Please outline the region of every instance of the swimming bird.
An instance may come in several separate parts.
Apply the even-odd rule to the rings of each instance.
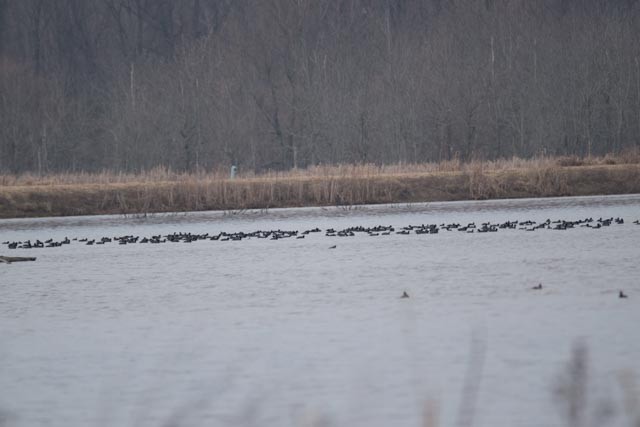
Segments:
[[[542,286],[540,282],[538,285],[532,287],[531,289],[536,290],[541,290],[542,288]]]
[[[336,245],[332,245],[334,246],[329,247],[329,249],[334,249],[338,246]]]
[[[409,298],[409,296],[407,292],[405,290],[400,298]]]
[[[628,298],[628,297],[621,289],[619,292],[619,298]]]

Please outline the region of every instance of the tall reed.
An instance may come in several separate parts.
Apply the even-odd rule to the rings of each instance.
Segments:
[[[640,155],[631,153],[624,156],[609,156],[579,160],[580,166],[562,166],[576,161],[563,158],[505,159],[490,161],[462,162],[455,160],[439,163],[380,165],[369,164],[347,165],[322,165],[288,171],[245,172],[231,180],[223,170],[187,174],[159,168],[136,174],[105,172],[98,173],[54,174],[44,176],[26,175],[0,175],[0,217],[102,214],[115,213],[119,214],[200,210],[234,210],[302,206],[351,206],[363,204],[519,197],[535,197],[640,192]]]

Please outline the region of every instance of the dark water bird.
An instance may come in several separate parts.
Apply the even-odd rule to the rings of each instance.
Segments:
[[[400,298],[409,298],[409,296],[407,292],[405,290]]]
[[[599,218],[595,220],[590,217],[585,219],[573,220],[554,220],[548,219],[543,222],[515,220],[498,223],[487,222],[481,223],[470,222],[464,226],[458,223],[452,223],[411,225],[399,227],[398,231],[392,226],[379,225],[374,227],[354,226],[340,230],[332,228],[326,229],[324,235],[331,237],[353,237],[358,235],[379,236],[387,236],[393,233],[400,235],[408,235],[412,234],[421,235],[436,234],[440,231],[449,231],[456,230],[468,233],[480,233],[495,232],[506,229],[514,230],[535,231],[540,229],[553,230],[566,230],[579,227],[586,227],[590,229],[598,229],[617,224],[624,225],[625,221],[622,217]],[[176,232],[167,235],[143,236],[128,235],[117,237],[103,237],[99,239],[91,239],[74,237],[70,239],[66,237],[57,243],[54,239],[29,241],[3,242],[10,249],[52,248],[77,242],[82,242],[88,245],[102,245],[113,241],[121,245],[136,243],[163,243],[167,242],[176,243],[192,243],[200,240],[219,241],[236,241],[254,238],[261,239],[278,240],[289,238],[303,239],[307,234],[323,232],[319,227],[302,231],[294,230],[261,230],[250,232],[220,232],[216,234],[199,234]],[[543,289],[540,284],[530,289]],[[640,220],[636,219],[633,223],[640,226]],[[336,244],[328,249],[336,249]]]
[[[619,298],[628,298],[628,297],[621,289],[619,292]]]
[[[541,290],[542,288],[542,284],[540,283],[537,285],[532,287],[531,289],[536,290]]]
[[[334,249],[338,246],[336,245],[332,245],[334,246],[329,247],[329,249]]]

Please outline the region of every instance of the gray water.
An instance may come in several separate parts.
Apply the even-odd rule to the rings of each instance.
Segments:
[[[322,232],[303,239],[252,239],[240,241],[88,246],[75,241],[60,248],[7,250],[2,244],[0,255],[39,257],[36,262],[0,264],[0,424],[12,426],[309,426],[386,426],[457,425],[470,416],[475,426],[567,426],[562,399],[553,390],[564,383],[572,348],[578,341],[588,349],[588,388],[585,418],[593,423],[602,412],[611,414],[605,425],[629,426],[637,408],[638,391],[624,393],[620,383],[633,384],[640,372],[640,226],[631,222],[640,218],[640,195],[626,196],[465,202],[335,208],[286,209],[263,212],[214,212],[127,218],[112,216],[0,221],[0,241],[164,234],[176,232],[211,233],[278,229],[341,228],[356,226],[458,223],[622,217],[627,222],[597,229],[581,227],[564,231],[501,230],[496,233],[441,232],[436,235],[327,237]],[[618,299],[621,288],[630,298]],[[398,298],[406,290],[412,298]],[[530,290],[541,282],[543,290]]]

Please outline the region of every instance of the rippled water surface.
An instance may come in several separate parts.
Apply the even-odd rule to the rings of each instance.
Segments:
[[[292,209],[257,212],[200,213],[130,218],[114,216],[0,221],[0,242],[131,235],[147,236],[177,232],[210,233],[264,230],[340,229],[357,226],[459,223],[623,217],[626,223],[595,229],[581,227],[564,231],[501,230],[495,233],[440,232],[434,235],[407,235],[328,237],[319,232],[304,239],[251,239],[239,241],[87,246],[76,241],[59,248],[9,250],[2,244],[0,255],[37,256],[37,262],[0,264],[0,418],[9,426],[162,426],[166,425],[293,426],[420,426],[433,419],[441,426],[454,425],[466,416],[477,426],[567,426],[560,400],[555,393],[576,341],[588,347],[588,404],[586,418],[593,419],[605,403],[613,414],[607,425],[631,426],[619,379],[640,376],[640,225],[640,195],[381,206],[352,209]],[[408,299],[398,298],[405,290],[412,296]],[[618,299],[621,288],[630,298]],[[543,290],[529,289],[542,282]]]

